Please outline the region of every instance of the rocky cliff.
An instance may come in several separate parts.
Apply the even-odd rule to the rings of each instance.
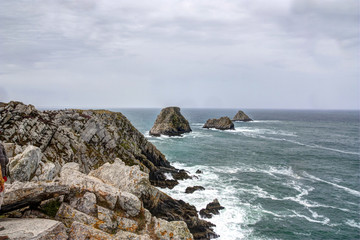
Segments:
[[[192,131],[190,127],[189,123],[185,118],[180,112],[180,108],[178,107],[169,107],[162,109],[149,133],[154,136],[166,135],[171,136],[178,136],[184,133],[190,132]]]
[[[253,121],[250,117],[243,112],[244,111],[239,110],[235,116],[234,117],[232,121]]]
[[[222,130],[234,129],[234,125],[232,121],[227,117],[222,117],[218,119],[208,119],[206,123],[204,124],[203,128],[213,128],[217,129]]]
[[[19,102],[11,102],[0,107],[0,140],[4,142],[10,161],[9,167],[11,184],[7,186],[8,192],[1,213],[21,210],[21,217],[35,215],[31,211],[40,209],[50,199],[58,199],[59,204],[54,215],[73,234],[78,231],[99,236],[105,234],[103,239],[122,239],[120,231],[140,235],[130,239],[183,239],[192,238],[187,229],[193,234],[194,239],[208,239],[216,236],[212,229],[212,224],[199,219],[196,208],[180,200],[173,199],[153,186],[172,187],[177,184],[177,180],[189,178],[188,174],[171,166],[163,154],[140,134],[122,114],[103,110],[72,110],[38,111],[31,105],[25,105]],[[175,180],[167,180],[165,173],[171,174]],[[188,237],[175,238],[176,234]],[[57,229],[64,228],[55,224]],[[77,216],[70,220],[68,216]]]

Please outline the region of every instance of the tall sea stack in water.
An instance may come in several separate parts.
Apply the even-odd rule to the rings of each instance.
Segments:
[[[249,121],[253,121],[250,117],[243,112],[244,111],[239,110],[237,114],[236,114],[232,120],[233,121],[242,121],[246,122]]]
[[[190,127],[189,123],[185,118],[180,112],[180,108],[178,107],[168,107],[162,109],[149,133],[154,136],[166,135],[171,136],[178,136],[184,133],[190,132],[192,131]]]

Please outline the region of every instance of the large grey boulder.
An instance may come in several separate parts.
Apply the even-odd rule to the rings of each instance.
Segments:
[[[169,107],[162,109],[149,133],[154,136],[166,135],[171,136],[178,136],[184,133],[190,132],[192,131],[190,127],[189,123],[185,118],[180,112],[180,108],[178,107]]]
[[[40,149],[40,148],[33,146],[28,146],[24,151],[23,153],[17,155],[12,159],[10,159],[9,168],[10,176],[12,181],[29,181],[34,174],[38,167],[42,157],[42,153]]]
[[[213,128],[221,130],[232,130],[234,129],[234,125],[232,121],[227,117],[222,117],[218,119],[208,119],[206,123],[204,124],[203,128]]]
[[[69,166],[65,165],[61,171],[60,176],[60,182],[64,185],[68,186],[72,190],[80,192],[85,191],[91,192],[95,194],[97,198],[104,202],[108,207],[110,209],[115,209],[120,207],[120,209],[125,211],[127,215],[132,216],[138,215],[141,209],[142,205],[141,201],[134,195],[128,192],[120,191],[120,189],[105,183],[99,179],[95,177],[86,175],[74,169],[76,164],[70,162]]]
[[[239,110],[232,120],[233,121],[245,121],[243,122],[249,121],[253,121],[250,117],[243,112],[244,111]]]
[[[7,235],[11,240],[47,240],[51,239],[56,240],[67,240],[68,236],[64,224],[55,220],[34,218],[14,218],[12,219],[8,218],[0,219],[0,225],[6,228],[0,232],[0,235],[3,236]]]

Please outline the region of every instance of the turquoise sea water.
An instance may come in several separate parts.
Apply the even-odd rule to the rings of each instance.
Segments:
[[[189,120],[193,132],[180,137],[151,137],[148,133],[161,109],[116,109],[123,113],[157,148],[163,152],[172,165],[186,170],[199,178],[183,181],[172,190],[167,189],[163,190],[175,198],[184,200],[196,206],[199,211],[216,197],[225,208],[220,214],[209,220],[217,225],[215,229],[222,239],[360,239],[360,188],[359,111],[296,111],[274,110],[249,110],[245,111],[256,121],[243,123],[235,123],[236,130],[223,131],[201,128],[208,118],[226,116],[233,117],[236,113],[237,109],[182,109],[183,115]],[[199,185],[205,187],[206,191],[198,191],[192,194],[185,194],[185,187]],[[195,174],[197,169],[203,170],[204,174]]]

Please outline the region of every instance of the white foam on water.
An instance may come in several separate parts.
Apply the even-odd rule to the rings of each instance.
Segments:
[[[220,167],[216,168],[207,166],[199,165],[189,167],[181,163],[176,162],[171,164],[177,168],[181,168],[186,170],[193,176],[199,177],[178,182],[180,183],[172,189],[160,189],[164,192],[176,199],[181,199],[195,206],[198,211],[206,207],[207,204],[211,202],[216,198],[218,199],[221,205],[225,207],[225,209],[220,211],[220,215],[215,215],[210,219],[204,219],[217,225],[214,229],[217,234],[221,235],[219,240],[224,240],[235,239],[239,240],[248,238],[252,231],[253,230],[246,225],[255,223],[260,220],[261,215],[251,216],[253,213],[253,206],[241,203],[236,195],[240,189],[226,183],[230,180],[228,179],[221,179],[217,173],[228,172],[230,169],[226,167]],[[190,186],[202,186],[206,189],[203,191],[196,191],[191,194],[186,194],[185,189]],[[204,173],[200,174],[195,173],[199,169]]]
[[[326,217],[324,217],[320,215],[319,217],[323,218],[323,220],[319,220],[313,219],[307,216],[300,214],[293,210],[291,211],[296,215],[290,215],[286,217],[298,217],[303,218],[310,222],[323,224],[324,225],[328,225],[328,224],[330,221],[330,219]]]
[[[360,192],[349,188],[344,186],[339,185],[335,183],[330,182],[316,177],[307,173],[308,172],[304,172],[304,176],[310,179],[321,182],[326,183],[340,189],[344,190],[349,193],[355,196],[360,197]]]
[[[355,222],[357,221],[350,219],[352,220],[348,219],[345,221],[345,224],[351,227],[360,229],[360,222]]]

